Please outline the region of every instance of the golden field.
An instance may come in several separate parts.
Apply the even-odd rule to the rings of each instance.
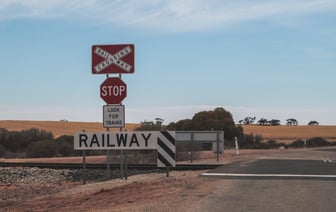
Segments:
[[[73,122],[51,121],[34,121],[4,120],[0,120],[0,128],[4,128],[10,131],[20,131],[25,129],[36,128],[52,132],[55,138],[56,138],[62,135],[74,135],[74,133],[82,130],[98,132],[102,131],[106,131],[102,123],[96,122]],[[126,124],[124,130],[131,131],[140,125],[138,124]],[[110,131],[119,131],[119,128],[111,128]]]
[[[244,128],[244,133],[247,134],[253,133],[255,135],[261,135],[265,139],[274,139],[280,142],[288,143],[293,141],[297,139],[308,139],[314,137],[322,137],[330,141],[336,141],[336,126],[270,126],[248,125],[240,125]],[[20,131],[24,129],[36,128],[41,129],[52,132],[55,137],[56,138],[62,135],[72,135],[76,132],[84,130],[89,131],[93,131],[97,132],[102,131],[106,131],[101,122],[72,122],[50,121],[30,121],[8,120],[0,120],[0,128],[4,128],[10,131]],[[132,124],[130,123],[125,126],[124,130],[131,131],[140,125],[138,124]],[[110,131],[119,131],[119,128],[111,128]]]
[[[261,135],[265,139],[273,139],[279,142],[290,143],[298,139],[302,140],[311,138],[316,137],[322,137],[329,141],[336,141],[336,126],[289,126],[285,125],[281,126],[270,126],[248,125],[240,125],[244,128],[244,133],[247,134],[253,133],[255,135]]]

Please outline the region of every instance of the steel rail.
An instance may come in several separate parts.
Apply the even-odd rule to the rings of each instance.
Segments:
[[[4,162],[0,162],[0,167],[35,167],[39,168],[60,169],[81,169],[82,167],[82,163],[30,163]],[[170,167],[171,170],[201,170],[212,169],[216,168],[220,166],[220,164],[177,164],[176,167]],[[128,169],[148,170],[157,169],[166,169],[157,167],[157,164],[128,164]],[[87,163],[86,165],[86,169],[106,169],[106,164]],[[120,168],[120,164],[110,164],[110,168],[113,169],[118,169]]]

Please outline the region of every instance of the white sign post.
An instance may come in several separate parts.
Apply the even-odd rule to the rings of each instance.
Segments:
[[[104,105],[103,108],[103,126],[106,128],[117,128],[124,127],[125,125],[125,114],[124,105]]]

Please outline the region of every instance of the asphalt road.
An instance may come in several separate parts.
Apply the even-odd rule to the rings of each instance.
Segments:
[[[290,211],[336,211],[336,160],[326,159],[321,151],[321,159],[317,160],[316,154],[314,160],[304,159],[288,159],[283,158],[271,159],[261,159],[248,163],[238,163],[228,164],[208,172],[205,176],[214,178],[218,183],[218,187],[208,196],[201,201],[197,206],[197,211]]]
[[[246,178],[263,179],[267,178],[272,179],[315,179],[336,180],[336,162],[329,160],[290,160],[268,159],[258,160],[251,163],[246,164],[236,163],[225,165],[218,168],[210,171],[203,176],[225,177],[233,179],[240,178]]]

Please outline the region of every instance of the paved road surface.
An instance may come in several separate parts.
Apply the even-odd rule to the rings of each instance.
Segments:
[[[335,149],[326,151],[314,152],[314,160],[310,160],[307,154],[303,159],[292,157],[293,158],[272,157],[260,159],[249,163],[239,163],[229,164],[209,172],[211,174],[232,174],[224,176],[218,175],[214,177],[218,183],[218,188],[210,195],[201,202],[196,207],[198,211],[277,211],[302,211],[306,212],[313,211],[336,211],[336,162],[335,157],[331,158],[330,151],[335,154]],[[228,181],[231,182],[228,187]]]
[[[267,212],[288,211],[316,212],[320,211],[331,212],[336,210],[336,198],[335,194],[336,190],[336,185],[335,181],[299,180],[275,180],[271,179],[263,180],[248,179],[246,180],[231,180],[234,182],[228,187],[223,187],[219,182],[218,189],[200,203],[198,209],[200,211],[239,211],[243,212],[248,211],[263,211]]]
[[[253,178],[257,179],[264,178],[269,178],[273,179],[277,178],[284,179],[290,178],[313,179],[323,179],[336,180],[336,162],[328,160],[289,160],[267,159],[261,159],[248,164],[243,164],[239,163],[228,164],[215,169],[203,174],[205,176],[213,176],[231,178]]]

